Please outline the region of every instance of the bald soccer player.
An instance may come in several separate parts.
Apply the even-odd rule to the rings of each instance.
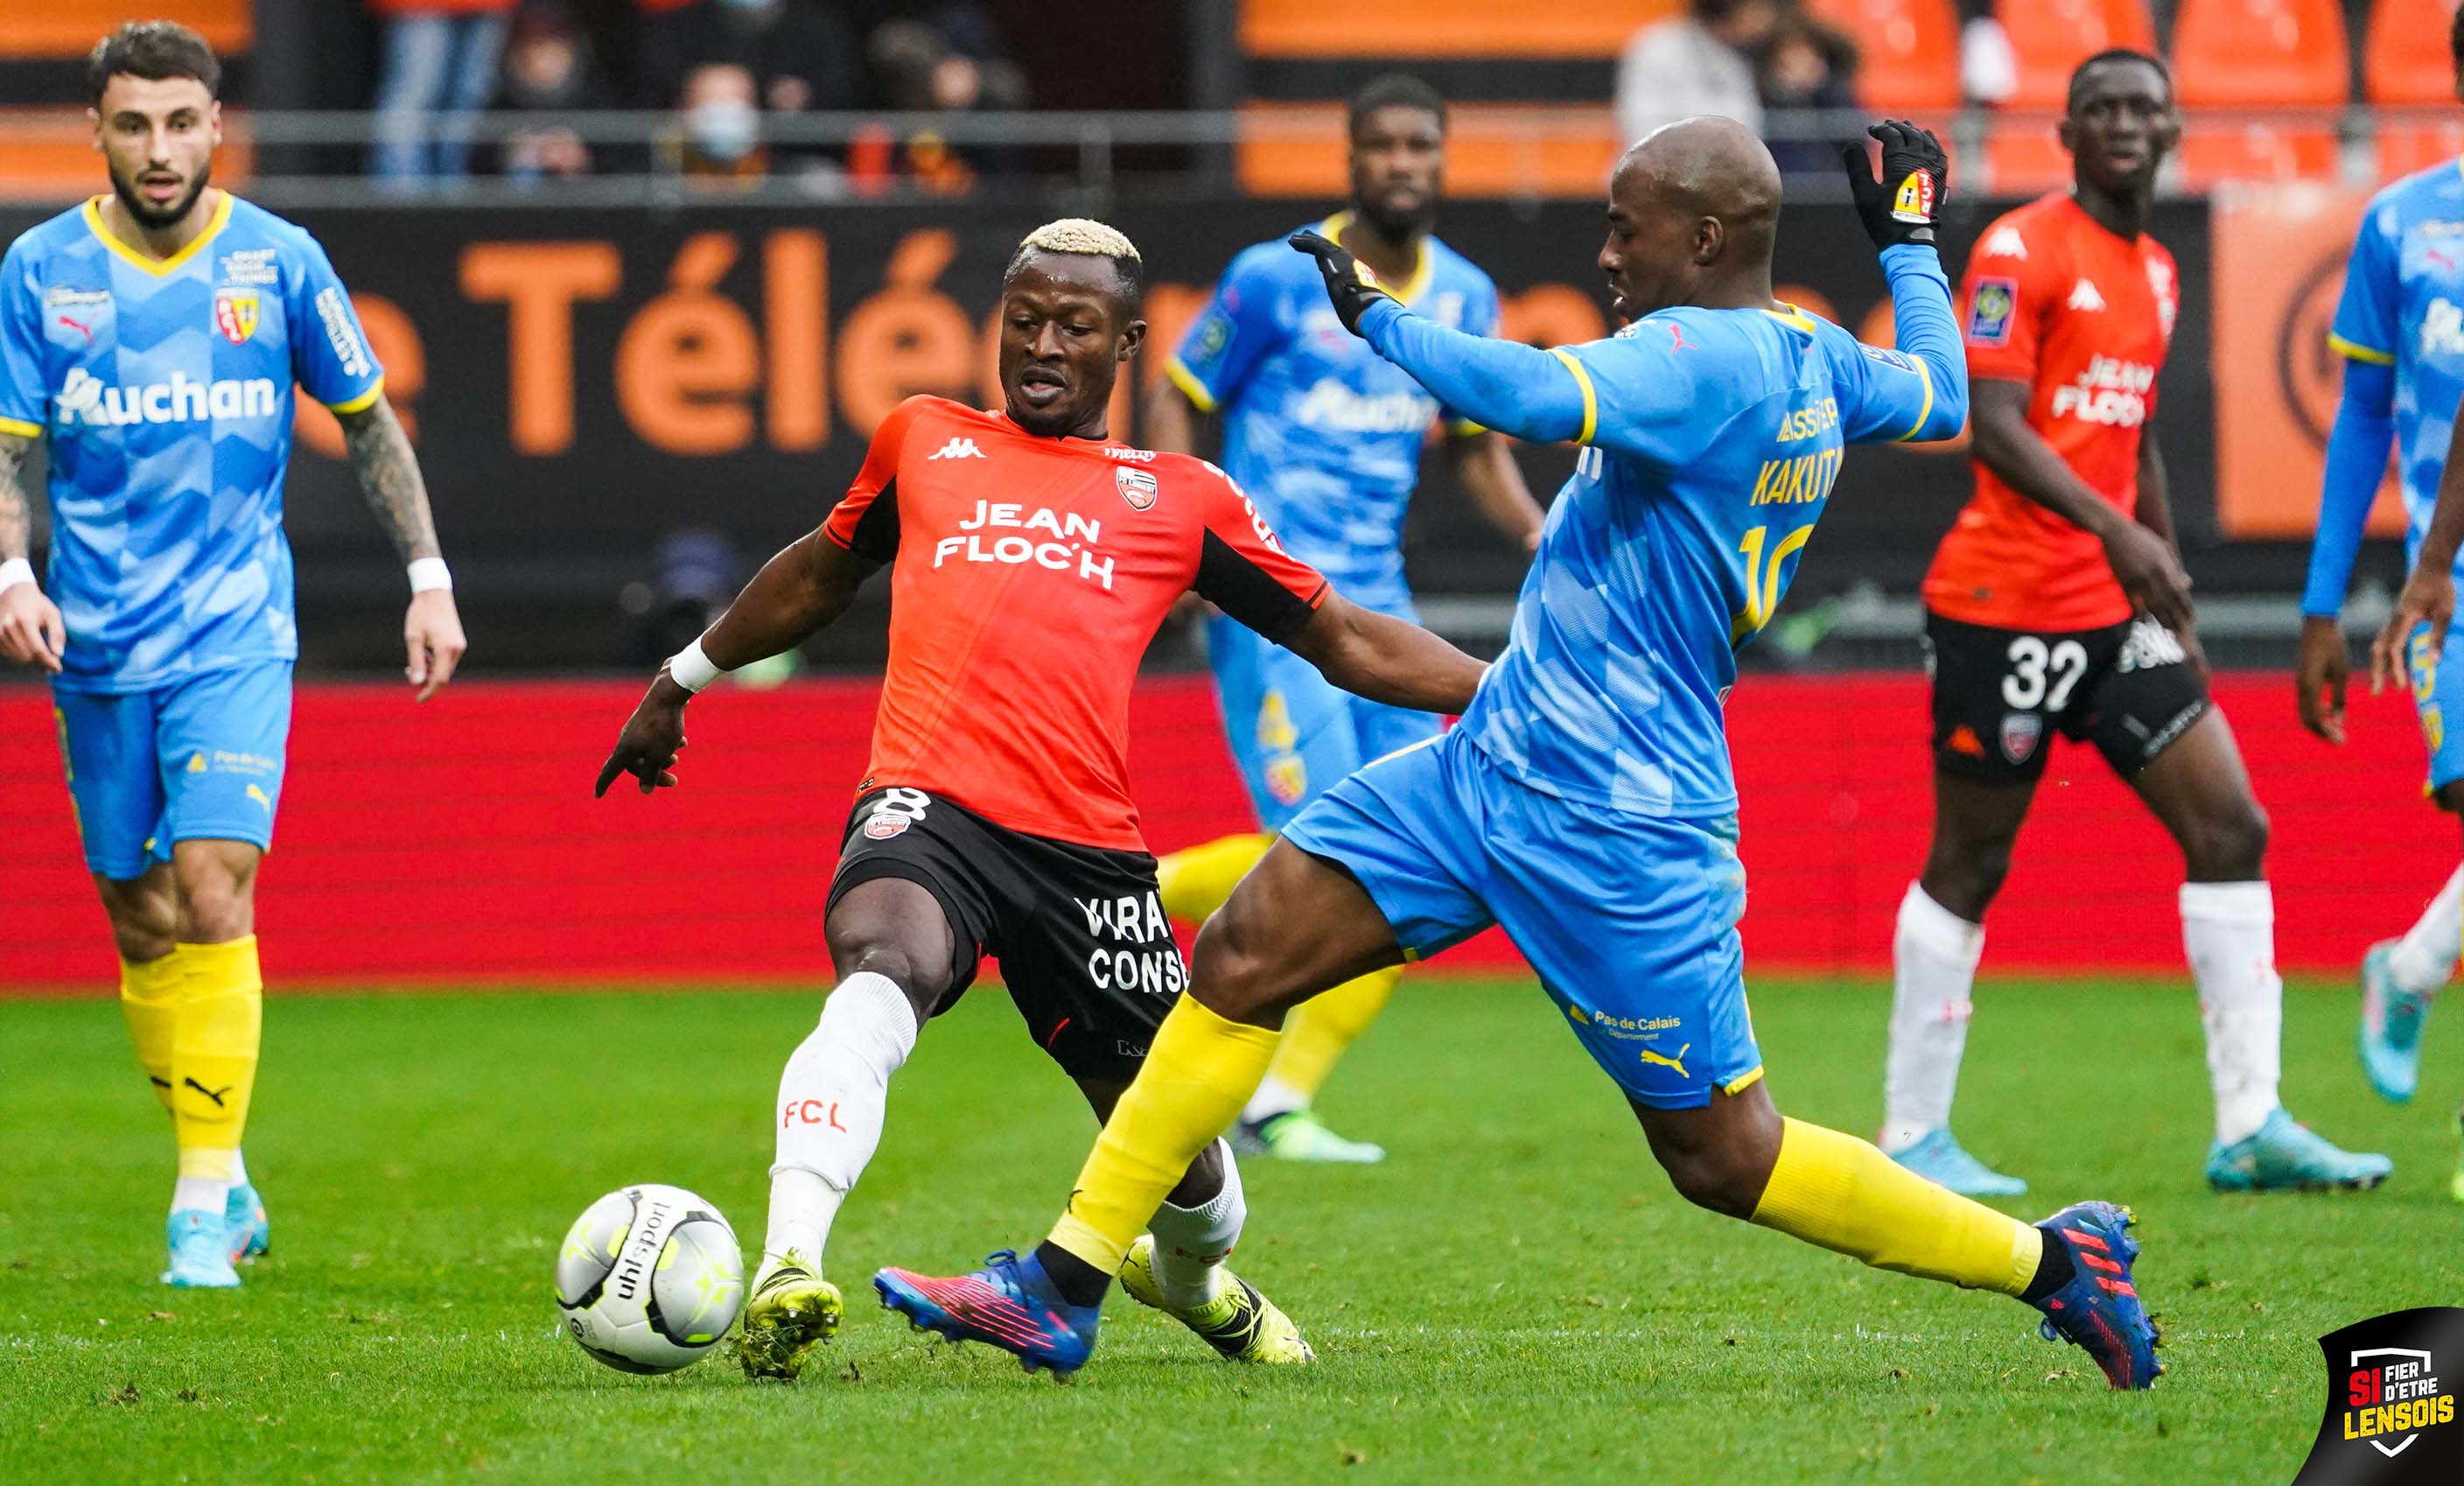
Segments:
[[[1447,331],[1385,296],[1333,242],[1304,233],[1292,246],[1317,257],[1343,322],[1447,406],[1510,435],[1586,446],[1553,506],[1505,651],[1454,732],[1359,771],[1299,815],[1199,936],[1191,990],[1165,1019],[1137,1077],[1116,1105],[1049,1240],[952,1280],[887,1269],[874,1279],[886,1304],[950,1337],[984,1341],[1060,1372],[1081,1366],[1093,1348],[1104,1293],[1158,1204],[1240,1108],[1265,1071],[1285,1014],[1323,989],[1501,924],[1529,960],[1570,1028],[1631,1102],[1652,1153],[1688,1200],[1892,1270],[2016,1297],[2039,1310],[2049,1335],[2085,1346],[2117,1388],[2153,1383],[2155,1332],[2132,1289],[2127,1210],[2083,1202],[2031,1227],[1912,1175],[1865,1142],[1777,1113],[1748,1016],[1738,933],[1745,889],[1722,710],[1740,651],[1768,621],[1823,509],[1848,443],[1946,438],[1962,427],[1967,398],[1956,323],[1932,238],[1947,163],[1933,136],[1907,124],[1881,124],[1882,180],[1860,146],[1848,155],[1849,179],[1891,285],[1902,350],[1876,349],[1772,297],[1771,265],[1781,187],[1768,150],[1732,122],[1698,118],[1665,126],[1630,150],[1613,178],[1600,267],[1629,325],[1610,340],[1548,351]]]

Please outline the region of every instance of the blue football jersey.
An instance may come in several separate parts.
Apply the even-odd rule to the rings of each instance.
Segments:
[[[282,529],[282,486],[292,437],[295,384],[339,412],[362,410],[381,395],[381,371],[323,250],[300,229],[225,191],[205,233],[173,259],[151,261],[110,237],[96,199],[26,232],[0,259],[0,431],[47,440],[52,535],[47,590],[63,612],[69,642],[57,686],[81,692],[135,692],[229,664],[297,656],[292,560]]]
[[[1166,370],[1200,410],[1221,414],[1222,462],[1295,556],[1318,568],[1352,601],[1408,617],[1411,610],[1400,546],[1402,525],[1430,424],[1442,416],[1458,431],[1469,431],[1412,379],[1345,329],[1331,307],[1314,260],[1278,239],[1250,247],[1235,257]],[[1482,271],[1442,243],[1428,237],[1411,281],[1387,287],[1415,311],[1447,326],[1481,336],[1495,335],[1500,311],[1495,286]],[[1315,230],[1334,238],[1349,213],[1317,224]]]
[[[1771,616],[1824,510],[1847,443],[1951,435],[1964,389],[1942,398],[1923,363],[1902,352],[1863,346],[1840,327],[1803,314],[1683,307],[1649,315],[1608,339],[1555,352],[1582,385],[1584,452],[1550,511],[1542,545],[1520,592],[1509,643],[1461,722],[1474,743],[1524,784],[1559,797],[1640,814],[1686,817],[1727,815],[1737,806],[1721,709],[1736,676],[1735,656]],[[1923,255],[1941,303],[1925,307],[1954,354],[1947,287],[1929,251]]]
[[[2350,359],[2394,367],[2396,453],[2408,524],[2408,563],[2427,532],[2464,384],[2464,168],[2452,160],[2396,181],[2372,198],[2357,236],[2330,335],[2331,348]]]

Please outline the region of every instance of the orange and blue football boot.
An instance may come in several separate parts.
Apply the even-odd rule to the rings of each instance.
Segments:
[[[906,1315],[914,1328],[935,1331],[952,1342],[979,1341],[1017,1355],[1028,1372],[1043,1366],[1057,1375],[1068,1375],[1086,1363],[1094,1346],[1102,1305],[1073,1306],[1063,1297],[1035,1258],[1005,1250],[990,1255],[983,1268],[964,1275],[938,1279],[897,1268],[878,1270],[872,1281],[885,1308]]]
[[[2154,1354],[2162,1337],[2136,1294],[2131,1271],[2141,1246],[2126,1233],[2135,1217],[2128,1209],[2104,1202],[2084,1202],[2065,1208],[2035,1225],[2063,1244],[2075,1270],[2069,1281],[2033,1304],[2045,1316],[2039,1329],[2046,1340],[2078,1343],[2097,1362],[2114,1389],[2145,1389],[2166,1370]]]

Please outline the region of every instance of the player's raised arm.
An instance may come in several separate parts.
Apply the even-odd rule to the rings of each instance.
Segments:
[[[2435,672],[2456,604],[2453,575],[2459,547],[2464,545],[2464,408],[2458,408],[2459,422],[2451,437],[2431,518],[2404,588],[2372,647],[2372,689],[2374,696],[2389,684],[2406,684],[2409,660],[2416,660],[2425,671]],[[2417,655],[2409,657],[2407,652],[2417,644]]]
[[[1848,183],[1866,232],[1875,244],[1893,301],[1896,349],[1864,348],[1862,361],[1844,369],[1854,406],[1842,408],[1843,435],[1849,442],[1925,442],[1955,436],[1969,413],[1968,375],[1948,282],[1943,273],[1933,225],[1947,199],[1947,156],[1932,133],[1903,122],[1884,121],[1867,131],[1881,144],[1881,178],[1875,177],[1873,160],[1861,143],[1842,149]]]

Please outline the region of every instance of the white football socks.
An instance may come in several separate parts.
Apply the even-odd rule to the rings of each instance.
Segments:
[[[2231,883],[2185,883],[2179,898],[2186,951],[2198,991],[2215,1102],[2217,1142],[2230,1144],[2254,1133],[2279,1102],[2282,984],[2275,969],[2272,890],[2265,880]]]
[[[1904,1149],[1925,1134],[1947,1124],[1971,1011],[1970,992],[1984,940],[1981,926],[1955,916],[1912,882],[1900,905],[1894,940],[1895,979],[1886,1065],[1884,1122],[1879,1143],[1886,1153]]]
[[[908,997],[893,981],[876,972],[859,972],[840,984],[828,996],[815,1031],[794,1051],[782,1074],[778,1099],[776,1150],[762,1275],[792,1248],[818,1273],[831,1222],[879,1144],[886,1114],[887,1083],[913,1050],[919,1030]]]
[[[1310,1097],[1270,1074],[1264,1077],[1243,1110],[1241,1118],[1243,1123],[1260,1123],[1278,1115],[1309,1107]]]
[[[2389,973],[2401,988],[2423,996],[2433,992],[2445,984],[2454,969],[2459,954],[2459,941],[2464,941],[2464,867],[2459,867],[2430,901],[2418,920],[2398,943],[2387,959]]]
[[[1245,1218],[1245,1199],[1240,1173],[1228,1145],[1220,1139],[1215,1142],[1224,1172],[1222,1187],[1213,1198],[1196,1208],[1182,1209],[1166,1202],[1159,1207],[1151,1221],[1155,1275],[1166,1304],[1185,1310],[1214,1299],[1224,1261],[1238,1242]]]
[[[224,1215],[231,1183],[226,1180],[180,1176],[175,1179],[175,1187],[170,1209],[173,1214],[185,1211],[201,1211],[210,1214],[219,1222]]]

